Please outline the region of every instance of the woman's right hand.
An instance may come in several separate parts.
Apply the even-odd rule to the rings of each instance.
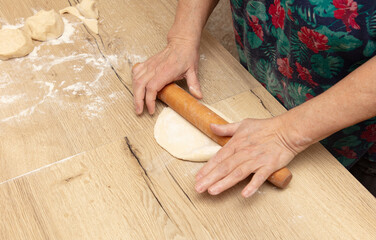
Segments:
[[[198,42],[180,38],[169,38],[167,47],[162,51],[150,58],[146,61],[135,66],[132,71],[133,85],[134,102],[136,114],[140,115],[143,111],[145,101],[149,114],[153,114],[155,111],[155,103],[158,92],[163,89],[163,87],[172,82],[177,80],[186,79],[191,94],[197,98],[202,98],[198,76],[199,47]]]

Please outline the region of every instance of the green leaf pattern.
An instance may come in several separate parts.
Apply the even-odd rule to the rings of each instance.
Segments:
[[[331,0],[231,0],[233,14],[234,26],[241,38],[241,48],[237,37],[237,46],[240,61],[256,79],[262,83],[272,95],[282,102],[289,109],[299,105],[327,90],[354,70],[376,55],[376,1],[356,0],[337,1]],[[365,155],[367,151],[374,143],[367,142],[362,134],[366,134],[367,127],[376,123],[376,118],[369,120],[342,130],[330,136],[322,142],[339,161],[346,166],[350,166],[361,156]],[[376,160],[375,153],[372,159]],[[257,17],[256,21],[252,16]],[[347,3],[349,7],[344,7]]]
[[[319,54],[314,54],[316,55],[312,55],[311,60],[313,70],[319,75],[325,78],[331,78],[335,76],[341,71],[343,67],[344,61],[342,58],[333,56],[329,56],[326,58]]]

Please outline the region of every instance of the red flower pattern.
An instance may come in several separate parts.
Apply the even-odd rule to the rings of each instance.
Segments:
[[[291,9],[288,9],[288,15],[291,21],[294,21],[294,18],[293,20]]]
[[[338,153],[346,157],[347,158],[351,159],[355,159],[357,158],[357,154],[347,146],[344,146],[340,149],[335,149]]]
[[[358,7],[357,2],[356,2],[352,0],[333,0],[333,5],[338,9],[334,11],[334,17],[342,20],[346,27],[347,32],[351,32],[350,26],[355,29],[360,29],[360,26],[356,23],[355,19],[358,15],[358,11],[357,13]]]
[[[372,125],[368,125],[363,133],[361,134],[361,138],[364,139],[369,142],[376,142],[376,124],[370,124]]]
[[[265,40],[263,38],[264,34],[262,28],[262,27],[259,22],[259,18],[253,15],[252,14],[250,19],[248,15],[247,17],[248,17],[249,26],[250,25],[252,29],[255,33],[260,39],[261,41]]]
[[[330,46],[332,38],[328,34],[315,29],[307,20],[302,19],[298,22],[295,18],[295,16],[299,17],[299,12],[294,11],[295,7],[301,5],[300,1],[289,1],[291,8],[280,0],[271,0],[269,1],[260,1],[266,8],[269,19],[264,21],[255,16],[249,15],[245,18],[246,23],[249,30],[256,33],[248,36],[242,35],[240,31],[236,33],[237,45],[242,48],[249,39],[242,39],[249,37],[255,38],[255,34],[261,39],[267,43],[256,49],[248,49],[253,57],[252,59],[247,59],[252,63],[247,66],[259,66],[255,64],[266,63],[258,61],[263,57],[267,57],[269,62],[273,61],[271,57],[277,56],[271,65],[273,73],[280,72],[284,77],[278,80],[279,84],[278,88],[273,93],[279,101],[283,103],[285,98],[286,105],[291,105],[297,98],[300,102],[302,96],[307,101],[313,98],[328,86],[335,82],[336,77],[329,79],[322,79],[319,75],[315,83],[317,74],[316,69],[310,64],[310,57],[315,54],[322,53],[330,49],[334,50],[329,55],[343,59],[346,55],[341,51]],[[360,1],[356,0],[327,0],[334,7],[326,10],[332,15],[320,20],[320,25],[326,25],[334,33],[341,33],[347,30],[348,34],[358,39],[364,48],[370,39],[365,36],[359,36],[356,29],[366,29],[367,25],[366,21],[361,21],[361,16],[367,15],[369,10],[373,8],[375,0],[365,1],[360,6]],[[347,158],[346,164],[355,162],[355,159],[359,158],[358,152],[364,151],[366,147],[375,143],[368,149],[368,153],[373,160],[376,155],[376,123],[368,123],[359,125],[360,129],[353,133],[349,132],[341,131],[336,134],[336,138],[332,138],[328,139],[327,145],[331,146],[330,150],[333,151],[342,158]],[[291,36],[291,30],[298,31],[300,46],[309,49],[306,58],[295,60],[295,55],[291,54],[293,49],[290,47],[290,52],[280,53],[278,48],[275,48],[276,54],[268,56],[269,45],[274,52],[274,42],[278,36],[271,32],[272,28],[283,31],[287,37]],[[297,90],[300,92],[292,91],[286,91],[305,83],[308,86],[316,91],[304,89],[304,95],[301,96],[303,88]],[[356,139],[367,145],[360,144],[358,146],[358,141],[354,142],[338,141],[347,136],[356,136]],[[326,7],[327,3],[323,1],[315,6],[311,1],[303,1],[311,7]],[[233,13],[243,16],[245,10],[240,7],[236,8],[232,6]],[[268,79],[260,77],[261,84],[266,88],[271,88],[268,84]],[[243,29],[244,22],[235,20],[234,23],[237,29]],[[353,51],[349,51],[346,56],[356,55],[360,48],[358,48]],[[334,27],[329,27],[332,22],[336,24]],[[322,88],[317,88],[319,84],[323,83]],[[292,86],[293,81],[300,84]],[[341,67],[341,71],[346,71],[345,67]],[[285,21],[286,20],[286,29],[284,29]],[[348,44],[345,40],[342,44]],[[251,72],[258,68],[252,68]],[[290,28],[287,24],[292,24]],[[295,41],[290,43],[295,45]],[[293,77],[298,79],[291,80]],[[286,56],[289,56],[289,62]],[[294,24],[291,23],[295,20]]]
[[[306,95],[306,101],[310,100],[311,99],[315,97],[311,94],[309,93],[308,93]]]
[[[278,70],[285,76],[290,79],[292,78],[292,75],[293,71],[292,67],[290,67],[288,58],[280,58],[278,59],[277,60]]]
[[[239,34],[235,28],[234,29],[235,36],[236,42],[242,47],[240,48],[244,49],[244,44],[243,46],[242,40]]]
[[[281,0],[274,0],[274,4],[271,4],[268,11],[269,13],[272,17],[272,23],[276,29],[279,28],[284,29],[285,11],[283,7],[281,6],[280,1]]]
[[[280,101],[280,102],[284,103],[283,97],[279,94],[276,95],[276,96]]]
[[[327,45],[328,41],[328,37],[304,26],[301,29],[298,33],[298,36],[301,42],[305,44],[310,49],[315,53],[318,53],[319,51],[323,51],[327,50],[331,47]]]
[[[312,80],[312,77],[308,69],[304,67],[303,67],[297,62],[296,61],[297,70],[299,74],[298,76],[303,80],[307,82],[313,86],[318,86],[318,84]]]

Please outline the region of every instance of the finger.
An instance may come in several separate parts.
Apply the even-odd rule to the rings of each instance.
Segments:
[[[187,85],[188,85],[190,93],[195,97],[201,99],[203,96],[201,90],[200,84],[196,73],[197,72],[193,71],[188,70],[186,74]]]
[[[211,124],[210,126],[213,133],[219,136],[233,136],[234,134],[241,124],[241,122],[236,122],[238,123],[232,123],[224,125],[215,124]]]
[[[140,114],[144,111],[143,110],[145,95],[145,89],[146,85],[154,75],[154,72],[147,72],[139,78],[134,81],[132,85],[133,85],[134,102],[136,114]]]
[[[174,73],[167,70],[165,71],[164,71],[159,74],[155,73],[157,74],[150,80],[146,86],[146,95],[145,99],[149,114],[154,114],[155,110],[155,106],[156,98],[157,94],[162,88],[173,80]]]
[[[234,155],[233,155],[220,163],[212,169],[212,171],[198,181],[195,188],[197,192],[201,193],[205,191],[213,185],[217,183],[219,181],[224,178],[240,165],[248,159],[248,156],[243,153],[238,153]]]
[[[196,181],[198,181],[203,177],[205,176],[210,172],[220,163],[235,153],[235,149],[231,145],[232,138],[230,141],[222,148],[216,153],[216,155],[211,158],[200,170],[196,175]]]
[[[235,185],[246,178],[259,167],[256,162],[257,161],[246,161],[246,162],[238,166],[229,174],[224,178],[213,185],[208,189],[208,191],[211,195],[215,195],[219,194]]]
[[[261,168],[257,171],[256,172],[252,178],[249,184],[243,189],[242,194],[243,197],[247,198],[253,195],[258,189],[267,179],[273,172],[274,171],[270,168],[264,167],[265,168]]]
[[[137,63],[133,65],[132,70],[132,75],[134,76],[139,73],[142,68],[143,68],[144,64],[145,63]]]
[[[146,99],[145,97],[147,107],[149,114],[154,114],[155,110],[155,105],[157,93],[158,92],[157,88],[153,82],[149,82],[149,83],[146,88]]]

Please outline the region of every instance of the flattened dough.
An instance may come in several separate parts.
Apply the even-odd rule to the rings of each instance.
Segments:
[[[89,19],[85,18],[80,14],[79,10],[75,7],[70,6],[60,10],[59,13],[62,14],[68,13],[73,15],[80,19],[89,29],[91,31],[97,34],[99,33],[98,24],[98,20],[96,19]]]
[[[53,10],[48,11],[42,10],[33,16],[28,18],[25,23],[25,28],[24,26],[25,31],[29,33],[34,40],[42,41],[46,41],[58,38],[63,34],[64,30],[64,24],[62,19],[60,15]]]
[[[96,7],[97,3],[96,0],[82,0],[81,3],[77,4],[77,8],[84,17],[88,19],[98,19],[99,17],[99,12],[97,6]]]
[[[34,46],[31,38],[28,34],[23,31],[19,29],[4,29],[0,30],[0,58],[1,60],[5,60],[13,58],[22,57],[28,55],[34,48]]]
[[[76,7],[68,6],[70,7],[67,7],[58,11],[60,12],[58,13],[63,14],[68,13],[77,17],[81,19],[82,18],[83,18],[82,16]]]
[[[154,128],[154,136],[158,144],[172,155],[177,158],[185,160],[201,162],[209,160],[222,147],[216,143],[191,124],[177,113],[167,106],[163,110],[158,117],[157,121]],[[227,121],[231,122],[219,112],[211,107],[207,106]]]
[[[98,24],[98,20],[96,19],[83,19],[83,23],[93,32],[96,34],[99,34]]]

